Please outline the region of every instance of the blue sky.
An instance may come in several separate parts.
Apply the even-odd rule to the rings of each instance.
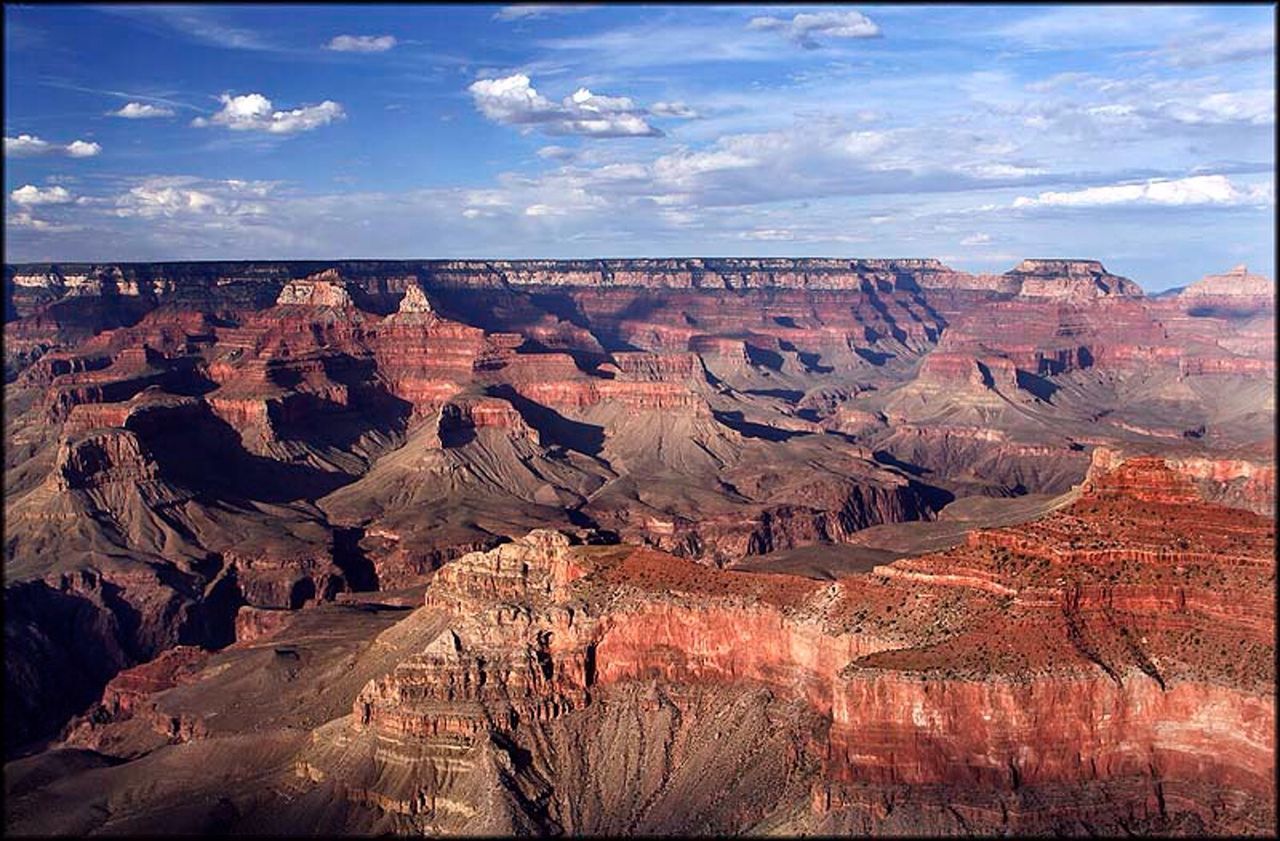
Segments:
[[[1275,12],[1271,6],[519,6],[7,6],[5,10],[5,144],[6,260],[96,260],[794,255],[934,256],[960,268],[1001,271],[1026,256],[1093,257],[1155,291],[1242,263],[1274,275]]]

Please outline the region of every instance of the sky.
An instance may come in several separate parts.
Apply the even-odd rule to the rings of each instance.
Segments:
[[[195,259],[382,259],[710,256],[934,257],[969,271],[1005,271],[1023,257],[1091,258],[1157,292],[1242,263],[1271,277],[1275,268],[1275,10],[1271,5],[787,6],[707,5],[408,6],[5,5],[5,261],[148,261]]]

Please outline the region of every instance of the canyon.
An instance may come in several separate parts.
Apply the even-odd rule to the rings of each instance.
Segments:
[[[933,259],[670,259],[559,261],[383,261],[8,265],[5,270],[5,440],[6,828],[29,833],[824,834],[1274,834],[1274,736],[1275,284],[1240,267],[1159,296],[1089,260],[1027,259],[1004,274],[965,274]]]

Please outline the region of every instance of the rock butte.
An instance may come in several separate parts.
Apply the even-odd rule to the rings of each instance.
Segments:
[[[25,832],[855,833],[1274,833],[1274,285],[1240,268],[1156,297],[1091,260],[1027,259],[1003,275],[968,275],[932,260],[763,259],[369,261],[6,266],[6,827]]]

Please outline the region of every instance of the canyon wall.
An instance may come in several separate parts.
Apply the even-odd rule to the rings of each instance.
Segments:
[[[144,663],[176,644],[222,646],[275,620],[258,611],[305,611],[346,594],[421,586],[440,565],[541,527],[590,529],[713,567],[853,542],[869,527],[938,521],[953,500],[1064,494],[1084,478],[1096,449],[1174,451],[1203,493],[1263,513],[1274,506],[1273,307],[1245,272],[1244,308],[1204,307],[1195,293],[1151,299],[1095,261],[1030,260],[1002,275],[968,275],[931,260],[658,259],[587,261],[384,261],[7,266],[6,271],[6,573],[9,584],[38,589],[35,601],[64,604],[107,656],[83,663],[64,625],[18,624],[9,686],[33,698],[19,741],[49,736],[118,671]],[[68,663],[71,704],[48,703],[39,663]],[[86,574],[120,602],[62,586]],[[1234,289],[1232,276],[1205,282],[1217,296]]]
[[[775,727],[792,733],[787,778],[812,762],[802,825],[812,831],[892,832],[902,824],[972,832],[1035,832],[1070,826],[1104,832],[1140,826],[1252,833],[1274,825],[1274,606],[1265,585],[1274,575],[1274,534],[1263,517],[1202,503],[1189,481],[1157,459],[1135,459],[1096,477],[1072,506],[1026,527],[975,533],[964,547],[879,568],[873,574],[826,584],[776,575],[702,571],[669,555],[624,547],[574,547],[565,535],[541,531],[487,553],[466,555],[437,574],[424,609],[448,613],[449,627],[433,643],[363,689],[349,718],[318,731],[297,773],[400,816],[419,830],[449,832],[475,820],[498,832],[520,827],[588,833],[665,825],[635,802],[612,807],[637,821],[625,828],[577,801],[582,783],[566,770],[585,762],[606,784],[674,771],[623,741],[618,757],[573,742],[581,728],[608,727],[615,707],[625,705],[642,732],[662,733],[666,714],[688,716],[726,735],[725,756],[742,737],[732,724],[699,708],[699,692],[727,700],[766,690]],[[739,774],[724,796],[734,804],[688,827],[738,832],[784,809],[789,785],[762,794]],[[496,775],[520,817],[492,823],[496,810],[473,799]],[[686,732],[666,749],[704,766],[709,782],[725,773]]]

